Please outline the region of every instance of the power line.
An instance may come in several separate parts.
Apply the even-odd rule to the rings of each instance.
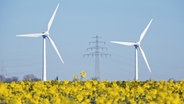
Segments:
[[[0,75],[4,75],[4,61],[1,61],[1,71]]]
[[[6,67],[5,69],[4,61],[1,61],[1,70],[0,75],[7,76]]]
[[[100,80],[100,57],[105,56],[110,56],[110,54],[103,52],[101,52],[105,50],[106,51],[109,49],[106,47],[104,47],[99,44],[105,44],[105,42],[104,41],[100,41],[99,38],[101,38],[97,35],[94,37],[92,37],[96,40],[94,41],[89,42],[89,45],[94,44],[94,45],[86,49],[88,50],[86,51],[90,50],[91,52],[83,55],[85,56],[83,57],[88,56],[95,56],[95,77],[92,79]]]

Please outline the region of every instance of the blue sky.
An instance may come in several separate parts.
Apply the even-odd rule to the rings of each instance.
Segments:
[[[87,80],[94,76],[94,57],[84,58],[82,55],[89,52],[85,49],[91,46],[87,43],[93,40],[92,36],[98,35],[102,37],[101,39],[107,43],[104,46],[109,48],[107,52],[111,54],[111,57],[103,58],[100,59],[100,67],[101,79],[108,80],[129,80],[134,79],[135,51],[133,47],[128,47],[109,43],[111,40],[122,41],[132,41],[134,42],[138,40],[140,35],[152,17],[154,19],[147,33],[142,42],[142,47],[146,55],[152,71],[152,73],[150,73],[139,51],[139,80],[146,80],[151,78],[157,80],[167,80],[171,78],[178,80],[184,79],[184,53],[183,41],[184,37],[184,1],[182,0],[141,0],[137,1],[133,0],[61,0],[37,0],[0,0],[0,32],[1,36],[0,41],[0,61],[1,71],[9,77],[12,76],[18,76],[20,80],[25,74],[34,74],[41,79],[42,71],[42,38],[19,38],[15,36],[18,34],[42,32],[46,30],[48,22],[58,3],[61,3],[50,31],[50,35],[55,42],[66,64],[63,65],[52,47],[47,40],[47,79],[53,79],[58,75],[60,80],[72,79],[74,74],[80,75],[81,70],[87,71]]]

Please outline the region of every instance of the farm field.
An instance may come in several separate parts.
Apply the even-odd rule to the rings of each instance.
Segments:
[[[180,81],[175,81],[171,80],[167,81],[156,81],[152,80],[148,81],[100,81],[93,80],[81,81],[70,81],[67,80],[63,81],[39,81],[35,82],[27,81],[14,82],[8,83],[0,82],[0,103],[3,104],[184,104],[184,80]]]

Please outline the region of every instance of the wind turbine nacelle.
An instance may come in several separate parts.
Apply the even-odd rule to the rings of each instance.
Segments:
[[[46,37],[49,36],[49,32],[47,30],[46,32],[42,32],[44,37],[45,35]]]
[[[135,46],[135,48],[139,47],[140,46],[140,42],[136,42],[134,46]]]

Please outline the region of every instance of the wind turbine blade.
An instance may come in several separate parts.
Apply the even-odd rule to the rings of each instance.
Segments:
[[[130,42],[123,42],[115,41],[111,41],[111,43],[119,44],[122,45],[131,46],[136,45],[136,43]]]
[[[139,41],[140,42],[141,42],[145,35],[153,20],[152,18],[149,23],[141,34]]]
[[[147,66],[150,72],[151,72],[151,70],[146,57],[144,52],[140,46],[139,46],[141,53]]]
[[[63,64],[64,64],[64,62],[56,46],[54,42],[50,37],[51,36],[47,36],[47,37],[54,48],[56,52]]]
[[[46,31],[49,31],[53,21],[56,14],[57,10],[59,6],[59,4],[58,4],[50,20],[48,24],[48,30]]]
[[[18,37],[34,37],[34,38],[43,36],[43,33],[36,33],[32,34],[27,34],[15,35]]]

